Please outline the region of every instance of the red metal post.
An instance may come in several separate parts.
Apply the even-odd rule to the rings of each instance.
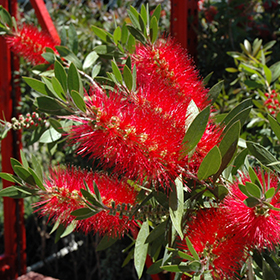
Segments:
[[[5,250],[4,255],[0,256],[0,279],[7,280],[14,279],[19,275],[25,273],[26,267],[26,255],[25,251],[26,247],[24,222],[23,213],[23,199],[18,199],[4,198],[3,202],[4,216],[4,240]],[[20,96],[19,88],[15,85],[13,71],[19,68],[18,58],[12,55],[2,36],[0,38],[0,116],[10,120],[15,114],[14,110],[18,104]],[[1,141],[2,171],[4,172],[13,173],[13,172],[10,162],[11,157],[19,159],[19,151],[21,146],[20,135],[19,133],[9,132],[6,138]],[[16,15],[17,4],[17,0],[0,0],[0,4],[13,15]],[[11,183],[3,180],[3,187],[5,188],[11,185]]]
[[[56,42],[59,44],[60,44],[60,38],[55,27],[51,18],[49,14],[45,4],[43,0],[30,0],[31,3],[34,9],[40,25],[41,25],[42,29],[46,31],[54,40]]]
[[[197,53],[197,35],[195,30],[198,26],[198,0],[171,0],[171,33],[182,46],[187,49],[194,59],[196,59]]]

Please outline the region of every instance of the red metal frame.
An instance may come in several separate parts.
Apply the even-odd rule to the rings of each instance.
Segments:
[[[171,0],[171,33],[182,46],[187,49],[194,59],[196,60],[197,54],[197,34],[194,28],[198,28],[198,0]]]

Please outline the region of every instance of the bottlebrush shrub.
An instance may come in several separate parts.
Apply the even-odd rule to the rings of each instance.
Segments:
[[[189,277],[209,279],[233,279],[253,274],[253,269],[260,275],[266,275],[269,264],[265,264],[260,267],[252,262],[251,252],[256,248],[263,254],[265,248],[273,250],[278,242],[278,190],[276,176],[263,175],[266,183],[259,183],[261,176],[248,167],[246,155],[250,154],[250,161],[255,157],[261,164],[280,171],[276,158],[261,145],[247,141],[245,150],[237,152],[240,131],[252,108],[252,100],[246,99],[221,117],[212,104],[219,95],[222,88],[222,81],[210,89],[204,87],[208,79],[202,80],[187,53],[172,39],[158,38],[159,5],[151,15],[144,5],[139,12],[132,7],[128,12],[131,22],[115,29],[113,34],[94,25],[91,30],[102,40],[81,62],[72,50],[64,46],[56,46],[57,53],[43,55],[53,67],[41,74],[41,80],[25,77],[27,84],[36,91],[34,104],[39,112],[46,114],[46,125],[35,127],[30,132],[41,143],[47,143],[50,149],[65,140],[64,148],[73,147],[73,153],[91,160],[88,172],[77,167],[58,168],[50,167],[50,172],[43,175],[35,157],[31,156],[32,166],[21,151],[21,161],[10,159],[15,174],[0,173],[3,179],[13,182],[14,186],[1,190],[0,195],[17,198],[38,195],[37,211],[55,222],[54,229],[60,225],[56,238],[63,237],[75,229],[88,233],[97,232],[114,239],[131,232],[135,238],[129,248],[139,279],[143,272],[146,256],[151,257],[155,263],[146,270],[152,275],[168,271],[176,273],[176,279]],[[0,13],[3,33],[11,34],[13,21],[2,7]],[[232,183],[232,177],[241,168],[249,169],[250,182],[242,175],[239,183]],[[110,68],[105,77],[99,74],[99,64],[112,57]],[[279,124],[271,116],[269,120],[275,134],[279,136]],[[72,46],[77,45],[72,29],[69,40]],[[277,266],[271,257],[271,272]],[[6,126],[11,127],[8,122],[2,121]]]
[[[46,52],[46,48],[50,48],[57,53],[55,46],[60,44],[56,42],[47,33],[38,30],[35,26],[29,25],[24,25],[14,30],[13,30],[11,34],[6,37],[6,41],[10,47],[13,52],[21,56],[29,62],[34,65],[42,64],[47,62],[42,55],[42,54]]]

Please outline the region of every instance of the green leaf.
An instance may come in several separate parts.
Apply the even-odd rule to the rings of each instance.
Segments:
[[[52,80],[51,80],[53,88],[56,93],[57,96],[64,101],[66,101],[66,96],[63,88],[59,81],[56,77],[52,77]]]
[[[180,258],[181,258],[185,260],[193,261],[194,259],[194,257],[187,254],[183,252],[178,250],[177,252]]]
[[[148,268],[146,272],[146,273],[150,275],[157,274],[163,271],[163,269],[161,267],[162,263],[162,259],[159,260],[155,262],[149,267]]]
[[[67,90],[67,76],[66,72],[64,68],[60,62],[56,60],[54,64],[54,71],[56,79],[58,80],[62,87],[64,92],[68,91]]]
[[[23,77],[24,81],[33,89],[45,95],[49,95],[48,94],[45,83],[42,82],[36,79],[27,77]]]
[[[121,39],[121,33],[122,31],[120,26],[118,26],[115,30],[113,34],[113,36],[115,44],[119,43]]]
[[[28,170],[34,179],[36,184],[41,190],[45,191],[46,189],[43,184],[42,182],[34,171],[30,168],[28,168]]]
[[[159,21],[161,12],[161,7],[159,4],[155,9],[152,14],[152,16],[155,16],[157,20],[158,21]]]
[[[86,57],[83,64],[83,70],[85,70],[89,68],[96,62],[99,57],[96,51],[93,51],[89,53]]]
[[[213,72],[209,73],[203,80],[203,85],[206,86],[211,78],[213,74]]]
[[[246,99],[229,112],[227,116],[226,116],[222,122],[223,123],[226,125],[228,125],[231,121],[233,119],[242,111],[245,109],[247,109],[252,106],[252,102],[251,99]]]
[[[26,168],[30,167],[29,166],[27,160],[23,151],[24,150],[20,150],[20,153],[22,165]]]
[[[44,54],[43,52],[41,56],[49,63],[52,64],[55,62],[56,58],[54,54],[49,52],[45,52]]]
[[[224,85],[224,81],[222,81],[224,80],[220,81],[211,88],[208,93],[209,99],[211,99],[211,101],[213,104],[219,95]]]
[[[75,220],[73,220],[67,227],[63,233],[60,237],[61,238],[65,237],[70,234],[74,231],[77,225],[77,221]]]
[[[280,61],[277,62],[270,66],[270,68],[269,68],[272,73],[271,82],[273,82],[277,80],[280,76]]]
[[[147,11],[145,7],[145,5],[141,5],[141,12],[140,13],[141,15],[145,25],[147,25]]]
[[[13,167],[13,168],[15,172],[18,176],[19,177],[25,182],[33,186],[37,185],[36,184],[36,183],[33,177],[29,171],[25,168],[21,166],[17,166],[17,165]]]
[[[66,106],[53,98],[46,96],[41,96],[43,97],[38,97],[36,98],[36,102],[40,111],[47,113],[56,115],[60,116],[71,115],[72,113]]]
[[[92,214],[94,215],[96,213],[89,208],[81,208],[76,210],[75,210],[71,212],[71,215],[77,217],[82,216],[86,216]]]
[[[36,174],[41,181],[43,181],[43,172],[41,166],[38,161],[34,155],[33,153],[31,156],[32,165],[36,173]]]
[[[127,43],[127,48],[130,54],[133,54],[135,50],[135,48],[136,42],[134,37],[130,34],[129,35]]]
[[[0,6],[0,15],[1,21],[5,24],[6,24],[11,28],[13,27],[13,23],[12,18],[10,14],[7,10],[2,7],[4,6]]]
[[[158,30],[159,30],[158,26],[158,22],[155,16],[153,16],[150,23],[150,38],[152,43],[153,43],[157,40],[158,34]]]
[[[57,132],[62,134],[65,133],[66,133],[64,129],[63,129],[61,124],[58,120],[53,118],[49,118],[48,120],[50,124]]]
[[[100,64],[96,64],[92,69],[91,76],[93,79],[98,75],[101,69],[101,65]]]
[[[145,243],[146,240],[148,235],[149,235],[149,225],[148,221],[144,221],[142,225],[137,237],[135,245],[134,258],[134,265],[139,279],[141,278],[145,264],[146,256],[147,258],[148,248],[148,244]]]
[[[21,184],[20,178],[19,180],[16,176],[15,176],[11,174],[2,172],[0,172],[0,178],[1,178],[7,181],[15,183]]]
[[[139,14],[136,9],[132,6],[130,6],[130,10],[127,10],[127,13],[132,23],[135,28],[141,30],[141,27],[139,21]]]
[[[118,238],[113,238],[105,235],[99,243],[97,247],[96,246],[96,251],[100,251],[104,250],[108,248],[118,241]]]
[[[249,166],[249,174],[251,182],[258,186],[261,191],[262,189],[262,185],[257,175],[251,166]]]
[[[142,33],[142,32],[132,26],[127,26],[128,29],[131,34],[132,35],[136,38],[135,39],[139,41],[144,45],[147,43],[145,36]]]
[[[248,198],[244,200],[244,204],[249,207],[252,208],[260,204],[260,201],[254,197],[248,197]]]
[[[123,77],[125,84],[129,91],[132,89],[133,83],[133,79],[132,74],[130,70],[127,65],[125,65],[123,71]]]
[[[175,181],[175,188],[172,188],[172,191],[170,192],[169,201],[169,208],[170,216],[172,223],[174,227],[178,233],[181,239],[183,239],[182,224],[182,219],[184,211],[184,194],[182,178],[181,177],[177,177]]]
[[[91,27],[93,31],[101,40],[105,42],[112,43],[114,42],[113,36],[111,34],[104,30],[95,26],[93,26]]]
[[[189,238],[186,236],[185,241],[186,239],[186,243],[190,252],[194,258],[194,259],[199,261],[200,259],[198,254],[194,248]]]
[[[276,191],[275,188],[271,188],[267,190],[265,194],[265,198],[268,199],[272,198],[274,195]]]
[[[251,197],[251,196],[248,192],[246,186],[242,184],[238,184],[238,186],[241,192],[247,196],[247,197]]]
[[[198,170],[197,175],[197,176],[199,180],[203,180],[214,174],[219,170],[222,160],[221,152],[217,146],[214,146],[208,153],[203,160]]]
[[[260,162],[266,166],[270,166],[268,165],[275,162],[277,162],[277,159],[267,150],[264,147],[257,143],[254,143],[249,141],[247,142],[246,142],[248,150],[249,150],[250,154],[257,158]],[[278,172],[280,172],[280,165],[278,164],[270,167],[270,168],[274,169]]]
[[[235,159],[233,164],[232,175],[236,175],[241,166],[244,164],[245,159],[248,154],[248,150],[247,148],[245,149],[238,154]]]
[[[64,225],[60,224],[57,229],[56,231],[55,238],[55,242],[56,244],[59,240],[61,236],[65,230],[65,229]]]
[[[260,198],[259,199],[263,196],[262,195],[260,188],[255,184],[250,182],[246,182],[245,185],[247,191],[250,195],[251,196],[256,198]]]
[[[32,193],[28,194],[19,190],[19,188],[14,186],[10,186],[12,187],[3,188],[5,189],[0,190],[0,197],[4,197],[17,198],[24,198],[32,195]]]
[[[57,50],[61,57],[63,57],[68,61],[73,63],[78,69],[82,69],[82,64],[75,54],[67,48],[63,46],[55,46],[56,50]]]
[[[263,276],[263,280],[275,280],[277,279],[275,274],[270,265],[263,259],[262,264],[262,270]]]
[[[180,265],[178,266],[180,270],[180,271],[185,272],[197,272],[201,270],[201,266],[202,266],[200,262],[196,260],[195,260],[191,262],[190,262],[186,265]]]
[[[170,272],[178,272],[182,271],[180,270],[178,265],[167,265],[159,267],[163,270]]]
[[[103,206],[96,197],[93,196],[89,191],[82,189],[81,188],[81,192],[85,199],[91,203],[93,205],[99,208],[103,208],[101,209],[105,208]]]
[[[40,143],[50,143],[54,142],[58,140],[62,137],[62,134],[58,132],[53,128],[52,127],[48,129],[42,134],[42,135],[39,140]]]
[[[264,71],[266,79],[269,85],[271,82],[272,78],[272,74],[270,70],[266,65],[262,65],[262,67]]]
[[[75,55],[77,55],[78,51],[78,36],[74,26],[72,23],[70,23],[68,31],[68,37],[69,43],[68,43],[70,48]]]
[[[210,106],[208,106],[202,111],[197,115],[190,125],[184,137],[183,142],[182,156],[185,156],[197,145],[205,131],[208,121],[210,113]]]
[[[128,30],[125,22],[122,27],[121,38],[121,42],[124,46],[126,44],[128,37],[128,33],[129,35]]]
[[[150,243],[152,242],[160,236],[164,234],[166,230],[167,222],[167,220],[165,220],[165,221],[156,226],[150,233],[147,238],[145,242],[146,243]]]
[[[97,185],[94,181],[93,184],[94,182],[93,186],[94,184],[94,193],[96,197],[98,202],[102,203],[102,198]]]
[[[280,126],[278,122],[270,115],[268,113],[268,116],[267,116],[271,127],[273,131],[277,137],[280,142]]]
[[[115,61],[113,59],[111,62],[113,74],[114,74],[116,78],[119,83],[122,83],[122,75]]]
[[[73,90],[70,93],[72,99],[74,103],[77,107],[79,109],[83,112],[85,113],[86,111],[86,106],[84,101],[82,97],[77,91]]]
[[[68,77],[67,81],[69,92],[71,92],[73,90],[80,93],[83,97],[83,92],[80,91],[81,87],[81,79],[77,69],[73,63],[71,63],[68,72]]]

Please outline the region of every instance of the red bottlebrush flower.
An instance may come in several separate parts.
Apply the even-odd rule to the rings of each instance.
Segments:
[[[130,221],[126,215],[120,218],[118,212],[115,216],[109,215],[109,209],[113,200],[116,205],[122,205],[122,203],[134,205],[136,201],[137,191],[124,181],[120,181],[115,177],[110,177],[106,174],[89,172],[72,167],[64,170],[60,168],[50,171],[50,178],[45,182],[46,191],[42,193],[40,201],[37,204],[42,215],[49,215],[49,218],[59,222],[67,226],[76,218],[70,214],[73,211],[87,206],[82,198],[81,189],[85,189],[84,181],[86,182],[91,192],[94,193],[94,181],[99,189],[103,204],[109,208],[102,211],[87,219],[77,221],[77,229],[80,229],[86,233],[93,231],[98,232],[102,235],[106,234],[113,237],[121,237],[131,229],[134,229],[136,225],[134,221]]]
[[[269,113],[275,116],[280,112],[279,103],[279,94],[274,90],[272,90],[272,94],[267,93],[264,95],[268,98],[265,100],[264,104],[267,109]]]
[[[273,249],[275,244],[280,243],[280,212],[269,208],[269,207],[261,203],[254,207],[249,207],[245,205],[243,201],[248,197],[240,191],[238,184],[245,184],[250,181],[249,175],[242,174],[241,179],[236,181],[230,185],[230,194],[225,198],[224,203],[225,207],[228,209],[229,213],[227,218],[235,229],[235,233],[243,238],[249,248],[255,247],[261,250],[265,247],[269,249]],[[262,187],[267,191],[269,186],[277,191],[278,180],[275,174],[269,176],[265,173],[265,186]],[[274,196],[270,202],[271,205],[278,208],[280,204],[280,196],[278,191]],[[264,185],[261,173],[258,171],[259,180]]]
[[[177,93],[176,99],[170,100],[173,102],[188,102],[193,99],[197,106],[202,109],[208,105],[207,95],[208,91],[204,87],[201,80],[198,77],[198,72],[196,71],[192,61],[186,52],[181,46],[170,39],[166,41],[159,41],[153,45],[149,45],[145,46],[141,45],[137,46],[135,54],[132,57],[132,63],[136,64],[138,84],[152,83],[156,85],[162,80],[168,88],[172,88],[176,89]]]
[[[202,266],[202,271],[206,271],[210,270],[213,279],[234,279],[240,269],[245,258],[243,241],[242,243],[241,239],[236,238],[232,229],[228,227],[228,223],[225,215],[226,209],[209,208],[198,211],[196,216],[187,224],[185,237],[186,235],[188,237],[199,256]],[[184,240],[177,243],[180,250],[183,250],[190,254],[188,247]]]
[[[47,34],[43,32],[38,30],[35,26],[28,25],[24,25],[24,26],[20,28],[11,36],[6,36],[6,40],[11,49],[14,53],[18,54],[28,61],[35,65],[47,62],[41,55],[45,52],[46,47],[50,48],[56,52],[55,46],[60,44],[58,42],[54,42],[52,38]]]
[[[151,182],[163,185],[171,179],[176,178],[180,172],[179,155],[184,134],[181,127],[174,126],[174,121],[170,118],[165,116],[159,112],[156,112],[148,106],[136,104],[125,98],[120,94],[112,92],[109,98],[105,93],[99,92],[91,92],[87,104],[88,113],[86,118],[75,117],[72,119],[80,123],[74,126],[69,133],[73,142],[78,143],[78,152],[83,155],[89,155],[90,157],[100,159],[100,165],[111,170],[116,173],[122,174],[132,179],[143,181],[144,178]]]

